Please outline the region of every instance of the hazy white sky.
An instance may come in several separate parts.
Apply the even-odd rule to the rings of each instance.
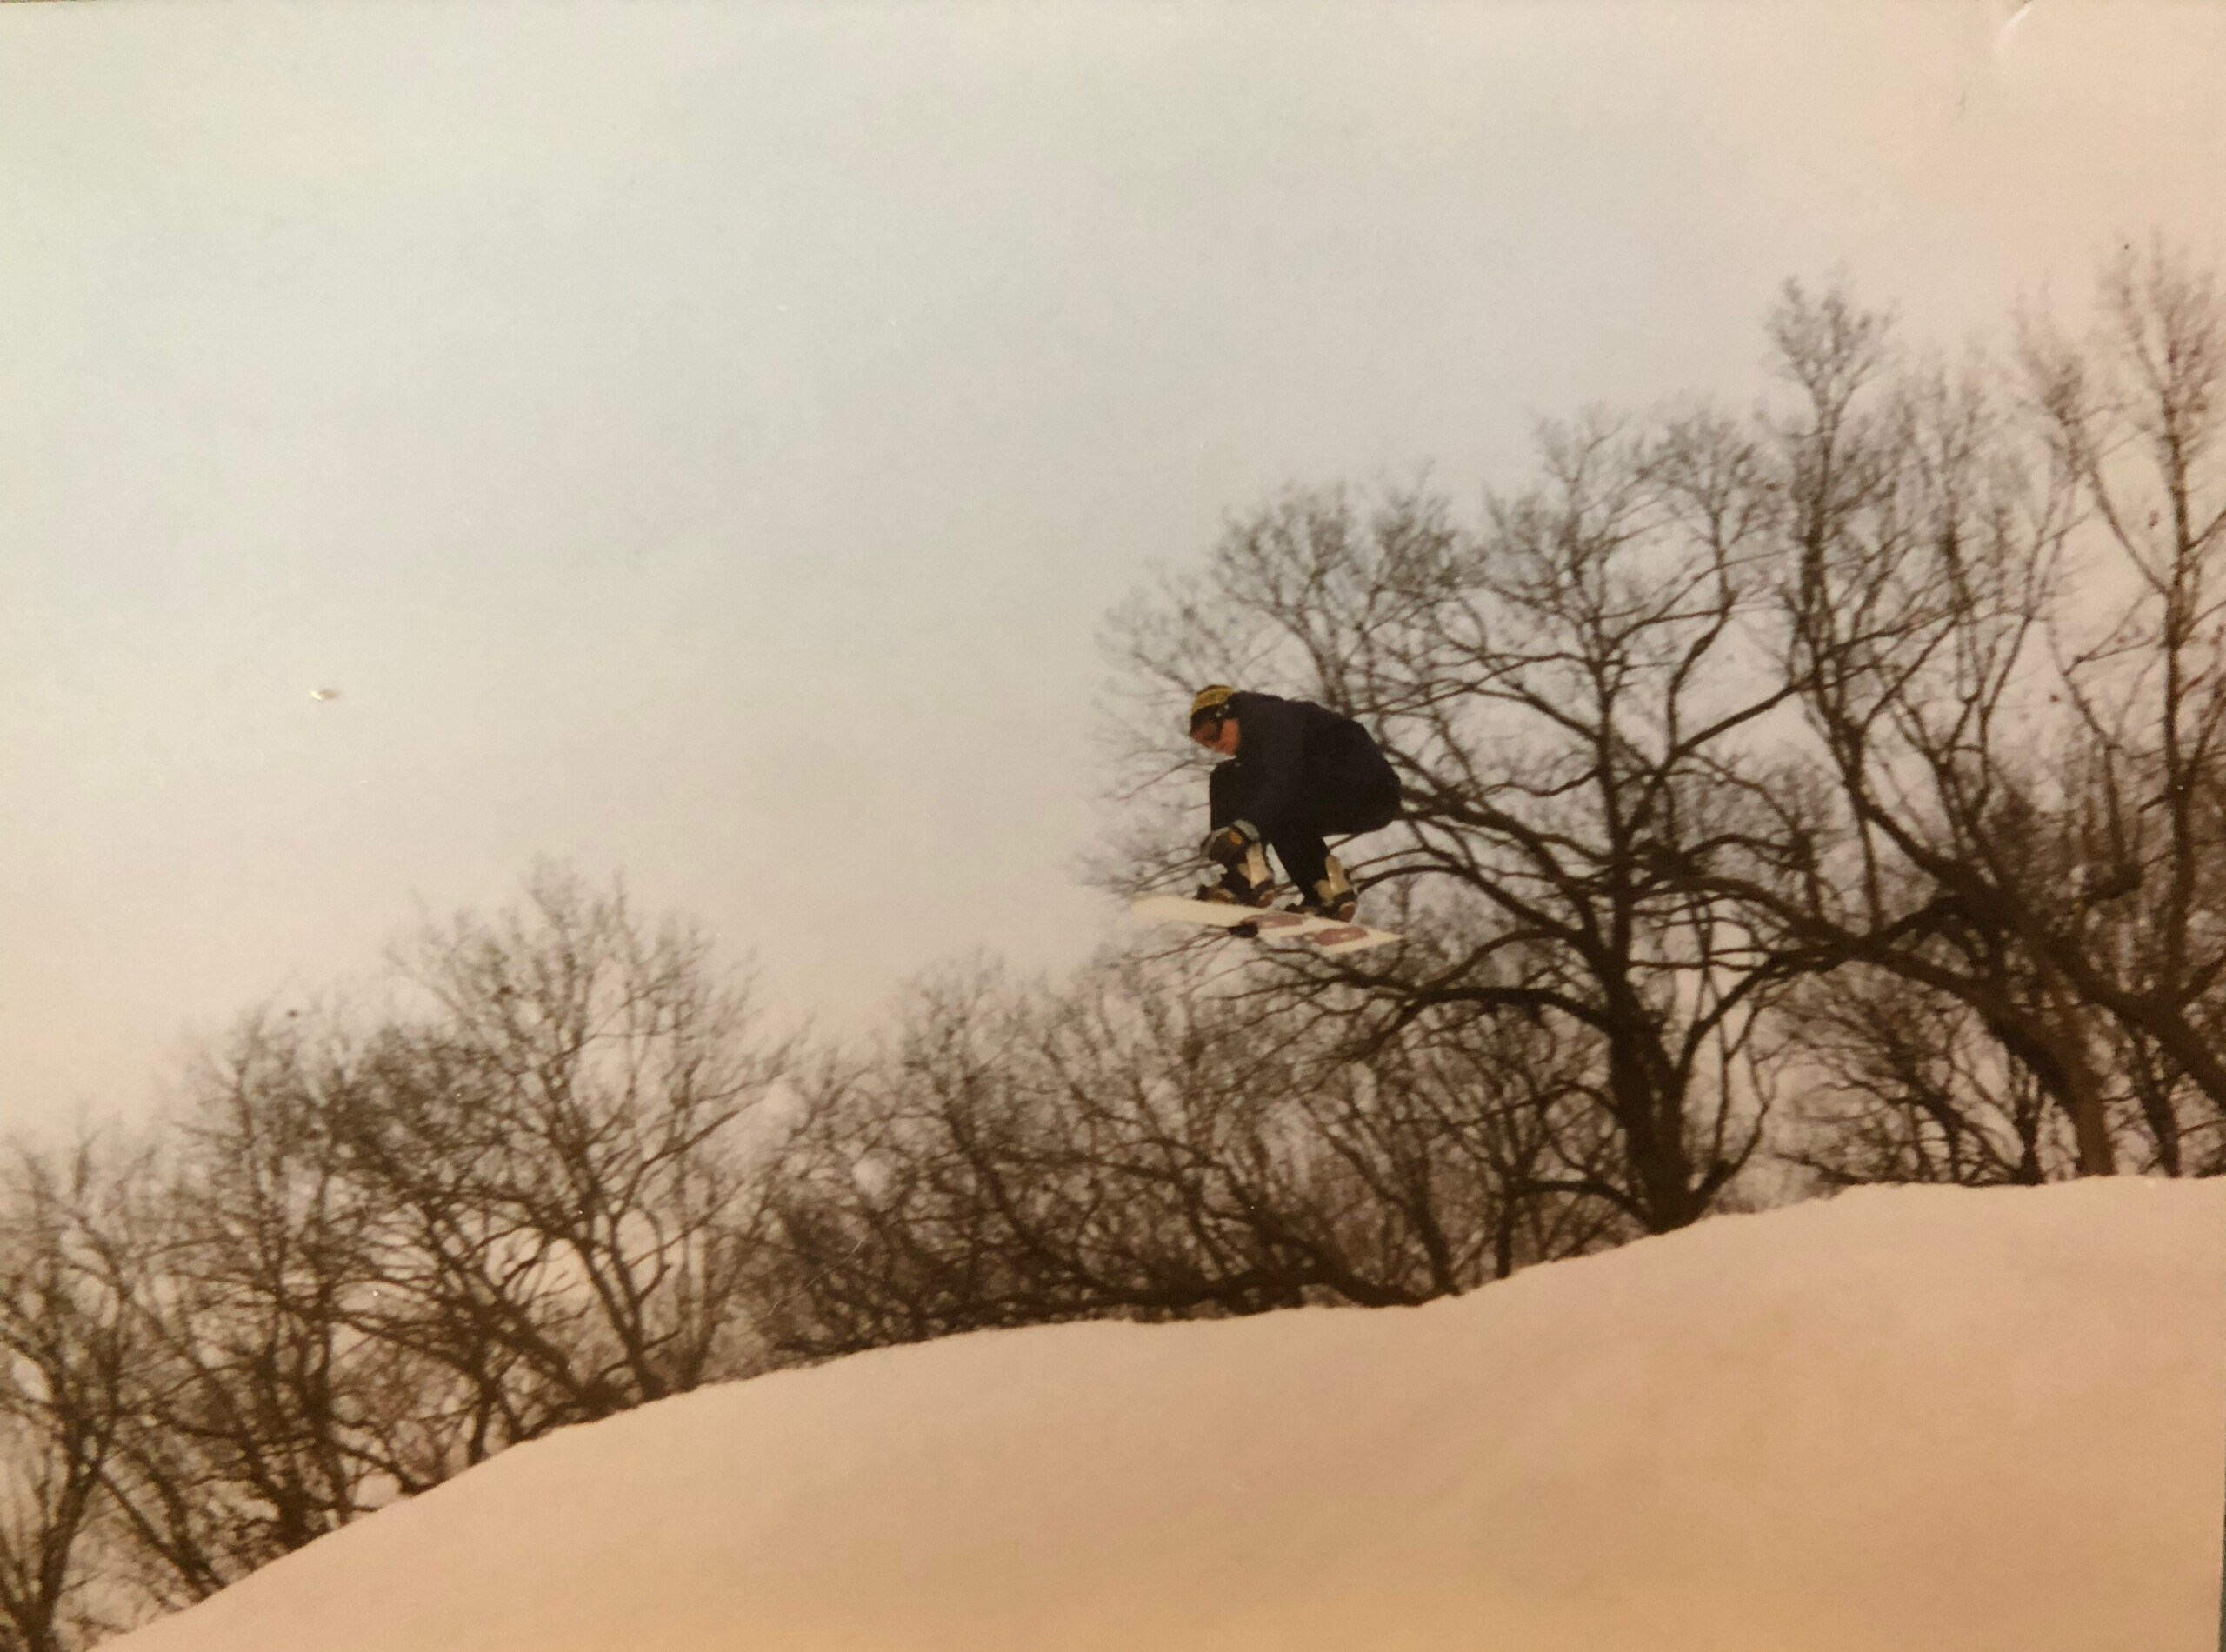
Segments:
[[[1103,616],[1157,563],[1190,560],[1236,511],[1283,483],[1433,473],[1459,494],[1520,479],[1533,417],[1701,390],[1743,398],[1757,386],[1761,320],[1779,283],[1843,268],[1923,334],[1952,339],[2033,292],[2076,296],[2109,247],[2162,228],[2214,263],[2226,248],[2226,5],[1899,4],[1333,5],[134,4],[0,8],[0,1124],[139,1107],[188,1043],[266,995],[368,976],[416,911],[498,904],[544,854],[702,918],[781,1006],[856,1023],[906,975],[978,946],[1042,964],[1079,958],[1112,930],[1115,905],[1072,881],[1105,776],[1091,737]]]

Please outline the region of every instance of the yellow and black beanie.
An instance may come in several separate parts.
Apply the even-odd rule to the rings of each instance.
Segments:
[[[1228,716],[1230,703],[1237,690],[1226,684],[1210,684],[1198,691],[1191,702],[1189,727],[1194,734],[1202,723],[1210,721],[1218,723]]]

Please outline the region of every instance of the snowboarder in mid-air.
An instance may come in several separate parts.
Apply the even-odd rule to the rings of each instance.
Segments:
[[[1209,789],[1210,831],[1202,848],[1205,856],[1223,869],[1218,879],[1200,888],[1196,900],[1266,908],[1276,889],[1264,851],[1271,848],[1300,895],[1296,910],[1343,922],[1352,920],[1357,900],[1344,869],[1327,848],[1326,835],[1371,832],[1390,823],[1400,811],[1400,790],[1395,773],[1371,736],[1357,723],[1317,704],[1214,684],[1201,689],[1191,703],[1190,739],[1229,759],[1212,769]]]

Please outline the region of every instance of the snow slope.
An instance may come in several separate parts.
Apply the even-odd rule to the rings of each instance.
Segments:
[[[703,1650],[1294,1652],[1490,1648],[1533,1652],[2204,1652],[2216,1644],[2226,1442],[2226,1184],[2122,1181],[2030,1190],[1889,1189],[1703,1225],[1415,1310],[1303,1310],[1236,1322],[1156,1327],[1096,1324],[965,1336],[700,1392],[530,1445],[316,1544],[200,1606],[113,1644],[137,1652],[692,1652]]]

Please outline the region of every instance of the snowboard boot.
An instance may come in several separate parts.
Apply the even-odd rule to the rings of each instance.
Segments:
[[[1275,886],[1263,849],[1255,842],[1236,863],[1227,867],[1218,880],[1201,886],[1195,897],[1201,902],[1256,908],[1269,907],[1275,896]]]
[[[1356,895],[1339,861],[1332,855],[1325,857],[1324,876],[1304,892],[1296,909],[1307,914],[1343,922],[1352,922],[1356,911]]]

